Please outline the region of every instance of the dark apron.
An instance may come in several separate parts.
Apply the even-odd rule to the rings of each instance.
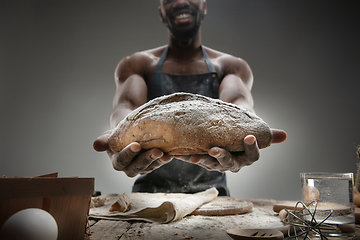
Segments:
[[[202,191],[214,186],[219,192],[219,196],[229,196],[229,191],[226,184],[226,174],[215,171],[209,171],[202,167],[176,159],[173,160],[150,173],[139,177],[135,182],[132,191],[135,192],[148,192],[153,193],[157,192],[172,193],[194,193]],[[200,94],[208,97],[215,98],[219,98],[219,82],[216,71],[205,50],[202,48],[203,55],[210,73],[189,75],[187,74],[182,75],[170,74],[166,74],[161,72],[168,50],[167,46],[162,54],[150,81],[147,85],[148,89],[148,100],[165,95],[171,94],[177,92],[184,92]]]

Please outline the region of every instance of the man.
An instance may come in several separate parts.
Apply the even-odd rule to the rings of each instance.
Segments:
[[[110,123],[112,129],[130,112],[150,100],[156,97],[177,92],[188,92],[201,94],[235,104],[250,111],[254,112],[251,91],[253,83],[253,76],[250,68],[244,60],[222,53],[201,45],[201,35],[200,26],[207,10],[206,0],[160,0],[159,15],[162,22],[167,26],[169,34],[168,46],[163,46],[134,54],[121,60],[115,71],[116,91]],[[245,152],[231,153],[217,146],[210,149],[207,155],[181,156],[182,160],[173,158],[164,153],[160,149],[142,150],[139,143],[131,143],[119,152],[110,152],[108,144],[108,138],[112,130],[110,130],[94,141],[94,149],[98,151],[107,151],[112,161],[114,169],[125,172],[130,178],[140,174],[133,187],[133,192],[199,192],[214,186],[219,190],[219,195],[229,195],[229,191],[226,185],[225,171],[238,172],[243,166],[250,165],[259,159],[259,149],[254,136],[250,135],[244,138]],[[281,142],[286,139],[286,132],[273,129],[274,138],[273,143]]]

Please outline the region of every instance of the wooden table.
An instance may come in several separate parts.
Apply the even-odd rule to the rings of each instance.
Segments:
[[[283,226],[279,219],[277,214],[272,210],[275,200],[261,199],[259,200],[251,200],[254,206],[251,212],[244,214],[225,216],[198,216],[192,215],[184,217],[182,220],[166,224],[153,223],[136,221],[120,221],[98,220],[99,221],[90,220],[90,228],[91,234],[85,239],[92,240],[123,239],[159,240],[164,239],[168,240],[187,239],[213,239],[232,240],[227,234],[225,230],[235,228],[274,228]]]
[[[274,200],[262,199],[251,200],[254,206],[251,212],[243,214],[224,216],[197,216],[193,215],[187,216],[181,220],[165,224],[153,223],[137,221],[118,221],[100,220],[96,221],[92,220],[89,221],[90,228],[86,229],[92,233],[84,239],[89,240],[125,240],[129,239],[142,240],[163,240],[210,239],[233,240],[226,233],[226,229],[241,228],[276,228],[284,226],[279,219],[278,214],[273,211],[273,205],[277,202]],[[360,225],[356,225],[356,236],[360,236]],[[356,239],[360,238],[355,236]]]

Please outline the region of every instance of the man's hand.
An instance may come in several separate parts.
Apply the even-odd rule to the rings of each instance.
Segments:
[[[260,153],[255,136],[249,135],[244,138],[244,143],[245,151],[239,152],[229,152],[222,148],[216,147],[211,148],[208,152],[208,155],[179,156],[178,158],[184,160],[189,161],[193,163],[201,166],[209,170],[223,172],[225,171],[238,172],[242,167],[250,165],[259,159]],[[273,139],[272,143],[280,143],[286,140],[287,134],[282,130],[272,129],[273,135]]]
[[[249,165],[258,160],[260,156],[260,152],[257,144],[255,136],[249,135],[244,138],[244,143],[245,151],[239,152],[233,152],[231,153],[224,149],[219,147],[214,147],[208,150],[208,155],[203,155],[181,156],[179,158],[193,163],[203,167],[209,170],[214,171],[224,172],[226,171],[237,172],[243,167]]]
[[[134,177],[139,174],[144,174],[149,173],[172,160],[173,157],[163,153],[160,149],[154,149],[143,151],[140,144],[135,142],[130,144],[119,152],[115,152],[111,151],[108,144],[108,139],[111,133],[107,132],[95,140],[93,146],[96,151],[106,151],[112,161],[113,167],[116,170],[125,172],[128,177]]]

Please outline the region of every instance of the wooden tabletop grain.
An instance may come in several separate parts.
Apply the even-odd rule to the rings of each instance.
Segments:
[[[275,200],[262,199],[260,200],[251,200],[254,206],[251,212],[242,214],[223,216],[208,216],[194,215],[186,216],[181,220],[167,224],[153,223],[141,221],[122,221],[96,220],[89,220],[89,227],[87,228],[88,236],[84,239],[91,240],[103,240],[118,239],[123,240],[127,239],[144,240],[160,240],[197,239],[213,239],[232,240],[227,234],[225,230],[236,228],[275,228],[283,226],[277,214],[273,211],[273,207]]]

